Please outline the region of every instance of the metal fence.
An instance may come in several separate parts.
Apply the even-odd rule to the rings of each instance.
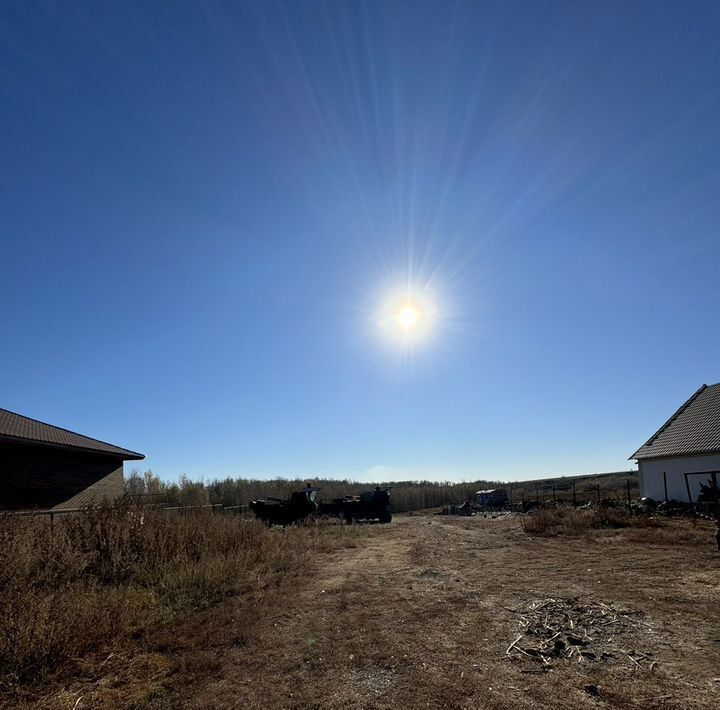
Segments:
[[[181,515],[202,512],[246,517],[252,513],[248,504],[225,506],[221,504],[211,504],[191,506],[165,506],[150,503],[146,504],[148,508],[162,511],[169,515]],[[87,506],[82,508],[60,508],[45,510],[0,511],[0,516],[45,517],[53,524],[56,518],[69,515],[81,513],[90,509],[96,509],[100,506]]]

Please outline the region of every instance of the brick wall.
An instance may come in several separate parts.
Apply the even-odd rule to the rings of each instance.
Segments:
[[[77,452],[43,446],[10,442],[0,442],[0,509],[42,509],[79,507],[106,499],[113,500],[123,494],[123,460],[95,453]]]

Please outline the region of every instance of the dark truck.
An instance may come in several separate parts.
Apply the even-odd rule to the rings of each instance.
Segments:
[[[321,502],[320,507],[320,514],[344,519],[348,524],[361,521],[387,523],[391,522],[392,518],[390,499],[390,489],[378,486],[372,491],[365,491],[359,495],[336,498],[329,502]]]
[[[388,523],[392,520],[389,488],[376,487],[373,491],[366,491],[357,496],[348,496],[318,503],[317,498],[318,488],[308,487],[293,493],[289,499],[273,498],[258,499],[250,503],[250,507],[258,519],[262,520],[268,525],[288,525],[321,516],[343,518],[348,524],[358,521]]]
[[[319,514],[319,506],[316,500],[318,489],[309,486],[301,490],[293,492],[289,499],[275,498],[271,497],[251,501],[250,506],[257,518],[262,520],[268,525],[286,525],[296,523],[312,516]]]

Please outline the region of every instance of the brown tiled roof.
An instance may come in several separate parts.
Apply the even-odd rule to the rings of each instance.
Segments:
[[[114,456],[127,460],[144,458],[144,455],[88,437],[20,415],[4,409],[0,408],[0,439],[40,444],[70,449],[92,451]]]
[[[711,386],[702,385],[643,446],[629,458],[633,459],[647,459],[659,457],[677,456],[720,452],[720,383]]]

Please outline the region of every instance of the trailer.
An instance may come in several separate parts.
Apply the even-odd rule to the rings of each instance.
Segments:
[[[356,522],[370,522],[389,523],[392,519],[392,514],[390,498],[390,488],[377,486],[373,491],[366,491],[358,495],[336,498],[329,502],[321,502],[320,507],[320,515],[342,518],[349,524]]]

